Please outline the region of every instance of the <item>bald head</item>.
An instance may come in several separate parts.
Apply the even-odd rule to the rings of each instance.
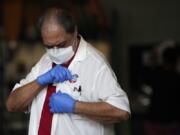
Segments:
[[[72,15],[68,12],[64,10],[57,8],[51,8],[47,10],[40,19],[39,21],[39,25],[42,33],[44,31],[48,32],[52,32],[55,31],[60,27],[61,27],[65,30],[64,31],[70,34],[74,33],[76,29],[76,24],[74,19]]]
[[[45,46],[49,48],[50,47],[54,47],[56,46],[61,47],[65,47],[72,46],[74,51],[75,49],[76,51],[77,45],[79,41],[77,35],[77,30],[75,22],[73,18],[70,14],[70,13],[64,10],[57,8],[50,8],[52,9],[48,9],[40,19],[39,25],[41,32],[42,39]],[[75,42],[76,40],[77,42]]]

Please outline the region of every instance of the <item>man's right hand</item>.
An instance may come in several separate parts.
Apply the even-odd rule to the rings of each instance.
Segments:
[[[40,85],[45,86],[51,83],[54,83],[63,82],[67,80],[72,80],[73,78],[73,77],[70,71],[66,68],[59,65],[56,65],[56,66],[47,72],[42,75],[40,75],[37,79],[37,81]]]

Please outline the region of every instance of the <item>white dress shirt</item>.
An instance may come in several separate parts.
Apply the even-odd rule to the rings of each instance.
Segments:
[[[126,93],[123,91],[117,81],[116,77],[114,73],[102,54],[93,47],[88,43],[81,37],[80,44],[75,56],[68,69],[74,74],[78,75],[77,82],[73,83],[66,81],[62,83],[54,84],[56,87],[56,91],[60,90],[62,92],[67,93],[75,99],[80,101],[91,102],[102,102],[100,101],[106,102],[116,107],[126,111],[130,113],[129,102]],[[113,125],[104,124],[90,119],[76,114],[59,113],[53,115],[51,135],[114,135]],[[43,106],[47,90],[47,86],[36,96],[32,102],[31,106],[29,108],[30,115],[29,130],[29,135],[37,135],[41,116],[41,113]],[[13,90],[26,84],[36,79],[40,75],[48,71],[52,66],[52,61],[48,56],[46,52],[36,65],[32,68],[31,72],[27,75],[25,79],[22,79],[19,84],[18,82],[15,86]]]

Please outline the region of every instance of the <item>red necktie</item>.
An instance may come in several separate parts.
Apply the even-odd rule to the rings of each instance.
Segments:
[[[47,93],[45,99],[45,100],[42,111],[40,122],[38,133],[38,135],[50,135],[51,133],[51,127],[52,123],[53,113],[50,112],[49,103],[49,99],[52,94],[52,93],[56,92],[56,87],[51,84],[49,85],[48,86]],[[62,66],[67,67],[69,66],[75,55],[65,64],[62,64]],[[55,65],[53,62],[52,67],[56,66]]]

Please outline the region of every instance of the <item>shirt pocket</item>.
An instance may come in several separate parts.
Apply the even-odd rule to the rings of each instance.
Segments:
[[[62,93],[66,93],[73,97],[75,100],[82,101],[84,95],[83,93],[85,92],[82,92],[83,87],[82,86],[80,82],[80,81],[75,82],[73,83],[69,81],[67,81],[65,82],[56,84],[56,92],[61,91]]]

